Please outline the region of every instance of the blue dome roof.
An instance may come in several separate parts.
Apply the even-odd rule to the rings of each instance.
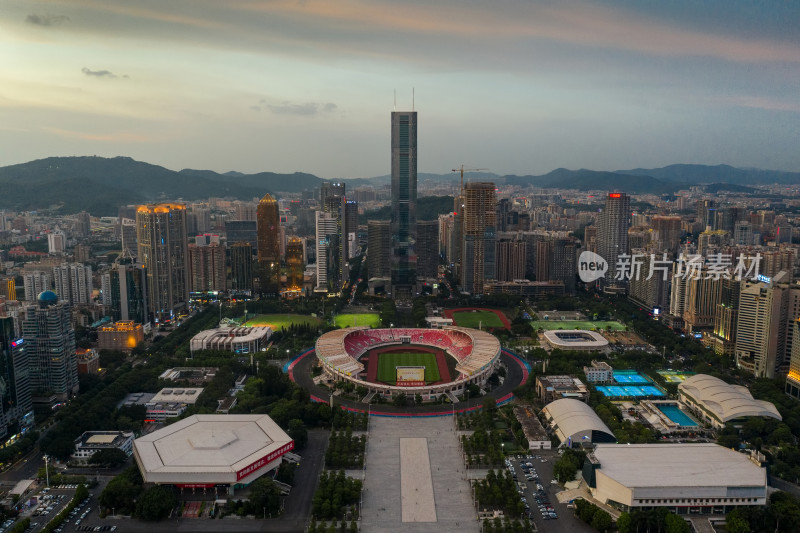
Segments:
[[[58,303],[58,298],[57,294],[52,291],[48,290],[40,293],[37,299],[40,304],[51,305]]]

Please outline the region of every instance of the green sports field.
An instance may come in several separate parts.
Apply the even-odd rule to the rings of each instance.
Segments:
[[[342,328],[348,327],[359,326],[377,327],[380,326],[380,319],[378,313],[362,313],[358,314],[340,314],[335,316],[334,321],[335,325]]]
[[[378,368],[377,377],[378,381],[391,384],[396,383],[396,366],[425,366],[425,381],[429,383],[441,380],[435,354],[419,352],[390,352],[379,354]]]
[[[567,320],[563,321],[557,320],[539,320],[530,322],[535,331],[539,329],[548,330],[555,330],[559,329],[570,330],[572,329],[605,331],[608,326],[613,331],[623,331],[627,329],[624,325],[616,321],[597,321]]]
[[[477,329],[480,324],[482,328],[504,328],[504,324],[495,313],[487,311],[468,311],[464,312],[457,312],[453,313],[453,319],[456,325],[463,327],[473,328]]]
[[[314,326],[318,325],[322,322],[317,318],[305,315],[293,314],[262,314],[260,315],[248,316],[247,326],[267,326],[271,327],[273,331],[280,331],[281,328],[287,328],[292,324],[298,325],[305,324]]]

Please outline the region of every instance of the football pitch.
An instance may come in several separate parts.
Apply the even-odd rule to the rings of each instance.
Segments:
[[[483,328],[504,328],[504,324],[495,313],[487,311],[467,311],[463,312],[457,312],[453,313],[453,319],[457,326],[472,328],[478,329],[479,325]]]
[[[430,383],[435,382],[440,380],[440,375],[436,359],[436,355],[432,353],[416,352],[391,352],[379,354],[377,380],[384,383],[395,384],[396,380],[396,366],[425,366],[425,382]]]
[[[574,329],[583,330],[590,330],[605,331],[608,326],[613,331],[625,331],[627,328],[622,324],[616,321],[595,321],[573,320],[538,320],[530,322],[535,331],[539,329],[548,330],[555,330],[559,329],[570,330]]]
[[[348,327],[361,326],[376,327],[380,326],[380,319],[378,313],[359,313],[355,314],[340,314],[335,316],[334,321],[335,325],[342,328]]]
[[[260,314],[253,316],[248,316],[247,326],[267,326],[271,327],[273,331],[279,331],[283,328],[287,328],[293,324],[298,325],[303,324],[315,326],[322,322],[318,319],[307,315],[291,314]]]

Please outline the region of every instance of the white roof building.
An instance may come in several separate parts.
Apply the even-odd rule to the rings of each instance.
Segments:
[[[238,354],[242,354],[258,352],[267,346],[269,339],[272,335],[271,327],[265,326],[241,327],[232,327],[228,326],[202,331],[193,337],[190,342],[190,353],[201,350],[213,350],[228,351]]]
[[[683,443],[662,444],[598,444],[594,452],[589,455],[583,469],[584,477],[594,497],[600,501],[627,511],[634,508],[666,507],[680,514],[691,512],[708,512],[712,507],[724,512],[735,506],[754,506],[766,504],[767,490],[767,470],[747,455],[710,443],[687,444]]]
[[[573,399],[559,399],[548,404],[543,410],[550,428],[556,433],[563,446],[570,447],[574,444],[586,444],[602,442],[617,442],[614,434],[599,417],[590,406],[581,401]]]
[[[774,418],[778,420],[783,420],[776,407],[770,402],[754,399],[748,389],[742,386],[729,384],[715,377],[702,374],[697,374],[683,381],[678,387],[680,401],[706,422],[716,427],[723,427],[726,422],[746,417],[757,416]]]
[[[294,441],[267,415],[193,415],[134,441],[134,455],[145,483],[170,484],[182,488],[225,488],[232,496],[234,486],[247,484],[280,465],[282,455],[294,448]]]
[[[552,330],[544,332],[543,337],[552,348],[567,350],[586,351],[602,350],[607,347],[609,343],[602,335],[593,331],[581,330]]]

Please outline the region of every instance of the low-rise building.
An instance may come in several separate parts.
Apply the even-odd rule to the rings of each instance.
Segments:
[[[600,442],[605,443],[615,443],[616,439],[613,433],[594,411],[590,406],[585,403],[572,399],[560,399],[546,405],[543,410],[543,414],[551,431],[559,438],[562,447],[586,447]]]
[[[227,326],[203,331],[194,336],[190,342],[190,349],[191,353],[202,350],[210,350],[227,351],[237,354],[244,354],[258,352],[265,348],[272,334],[272,329],[266,326],[244,327],[233,327]]]
[[[527,405],[518,405],[514,407],[514,413],[521,425],[528,444],[529,449],[551,449],[551,441],[547,433],[531,407]]]
[[[78,374],[98,374],[100,371],[99,355],[96,350],[92,349],[76,349],[77,367]]]
[[[589,391],[585,384],[576,376],[562,375],[551,375],[549,376],[537,376],[536,381],[536,392],[542,402],[546,404],[562,398],[569,398],[579,400],[583,402],[588,401]]]
[[[102,350],[111,350],[129,352],[139,344],[144,341],[144,331],[141,324],[130,321],[119,321],[111,325],[105,326],[98,329],[98,348]]]
[[[697,374],[688,378],[678,385],[679,401],[695,415],[704,422],[714,427],[719,428],[723,427],[726,423],[751,417],[765,417],[782,420],[781,416],[774,404],[767,401],[754,399],[749,390],[743,386],[729,384],[713,376],[701,374]]]
[[[591,366],[583,368],[588,383],[609,383],[613,381],[613,369],[609,364],[604,361],[599,361],[593,360]]]
[[[129,456],[132,454],[134,437],[133,432],[111,431],[89,431],[84,433],[75,440],[75,451],[71,457],[78,461],[87,462],[96,452],[107,449],[119,449]]]
[[[169,418],[177,417],[184,413],[188,406],[192,405],[196,402],[203,390],[202,388],[182,389],[183,388],[168,389],[160,390],[155,396],[154,395],[146,405],[146,421],[162,422]]]

